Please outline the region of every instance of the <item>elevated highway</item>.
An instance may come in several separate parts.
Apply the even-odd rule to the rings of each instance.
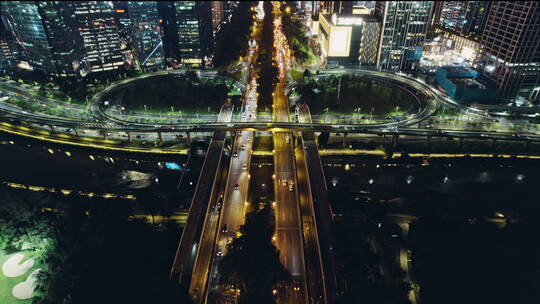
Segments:
[[[215,132],[210,143],[197,184],[190,208],[187,222],[183,232],[173,264],[170,275],[172,279],[179,280],[183,277],[187,277],[191,276],[191,270],[200,246],[201,227],[205,219],[205,215],[208,208],[211,197],[215,196],[215,191],[214,186],[219,175],[218,168],[220,168],[225,140],[226,131],[222,130]],[[224,105],[221,110],[219,120],[226,122],[232,118],[233,105]]]

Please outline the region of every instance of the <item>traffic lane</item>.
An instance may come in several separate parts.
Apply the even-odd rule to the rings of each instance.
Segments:
[[[316,144],[314,140],[309,140],[304,143],[308,147],[305,154],[307,163],[320,163],[310,168],[313,169],[308,171],[310,181],[313,186],[312,189],[314,192],[314,203],[317,219],[317,223],[321,256],[323,260],[323,266],[327,290],[331,298],[335,297],[340,289],[338,277],[339,273],[336,263],[334,254],[335,242],[331,226],[332,218],[332,214],[331,207],[328,201],[327,194],[327,186],[319,154],[318,153]]]
[[[247,142],[247,134],[246,137],[239,136],[234,149],[238,156],[232,159],[230,167],[229,179],[226,192],[227,194],[224,199],[222,227],[226,224],[228,228],[225,238],[232,238],[243,223],[245,202],[247,195],[249,181],[248,174],[248,168],[250,160],[251,141]],[[240,149],[241,145],[245,145],[245,150]],[[246,170],[242,169],[246,164]],[[239,189],[235,189],[237,184]]]
[[[194,287],[192,294],[196,300],[202,296],[201,292],[205,288],[201,288],[206,282],[208,274],[211,269],[208,267],[195,267],[192,276],[192,286],[200,286],[198,287]],[[212,256],[213,252],[213,245],[214,239],[209,237],[203,237],[200,242],[199,251],[198,249],[195,264],[197,264],[197,260],[201,259],[203,261],[211,261]],[[212,210],[212,216],[211,214],[208,224],[207,222],[208,228],[207,226],[208,231],[215,230],[217,227],[219,217],[217,212]]]
[[[294,282],[298,281],[302,287],[299,291],[294,291],[294,285],[288,288],[289,294],[295,295],[290,299],[292,303],[304,303],[306,298],[304,273],[305,269],[304,264],[302,234],[300,220],[299,216],[296,189],[290,192],[288,186],[283,186],[283,179],[287,180],[287,184],[294,179],[294,162],[292,152],[287,154],[285,150],[274,154],[275,175],[276,211],[276,245],[280,252],[280,260],[284,266],[293,276]],[[274,136],[274,140],[275,144],[278,148],[282,146],[284,150],[287,145],[284,138],[279,136]],[[282,173],[277,171],[278,166],[283,169]]]
[[[308,280],[309,288],[308,288],[311,298],[319,300],[325,297],[325,288],[322,273],[322,269],[316,224],[314,219],[313,202],[311,198],[311,186],[307,175],[308,170],[302,145],[295,148],[295,153],[298,166],[297,177],[298,189],[305,247],[305,256]]]
[[[213,138],[210,144],[203,166],[203,170],[199,178],[188,217],[188,221],[180,242],[179,247],[175,261],[176,266],[176,260],[183,265],[188,261],[187,255],[192,255],[196,253],[190,286],[190,293],[193,298],[198,299],[204,296],[205,287],[210,269],[209,267],[212,257],[215,238],[215,232],[218,224],[219,216],[216,205],[216,200],[212,191],[216,182],[220,176],[218,172],[218,166],[221,161],[224,142],[225,132],[214,132]],[[219,117],[224,120],[231,118],[230,106],[223,106]],[[201,232],[197,231],[202,220],[203,228]],[[195,239],[199,242],[194,243]]]
[[[281,228],[276,231],[276,245],[280,249],[281,255],[281,259],[284,266],[290,272],[293,277],[301,277],[303,273],[303,265],[302,260],[299,253],[300,252],[299,248],[302,243],[300,236],[297,229],[287,229]]]

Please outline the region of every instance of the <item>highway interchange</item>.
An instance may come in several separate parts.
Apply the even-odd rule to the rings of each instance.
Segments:
[[[278,3],[274,3],[275,23],[276,60],[279,68],[279,81],[274,92],[272,120],[257,116],[257,72],[250,68],[257,58],[258,46],[252,45],[245,66],[248,77],[243,94],[244,99],[239,122],[233,119],[234,107],[224,104],[216,120],[207,122],[155,124],[129,121],[110,115],[102,106],[104,96],[135,81],[149,77],[182,71],[162,71],[116,82],[94,96],[87,107],[92,119],[61,118],[41,113],[32,113],[7,103],[0,102],[2,130],[20,135],[31,134],[49,129],[46,140],[62,133],[69,133],[69,137],[63,136],[63,143],[85,143],[77,139],[78,135],[121,139],[120,145],[129,146],[133,138],[164,141],[178,140],[179,133],[214,132],[192,202],[187,224],[181,239],[171,277],[180,280],[184,277],[191,277],[189,292],[196,303],[206,303],[209,292],[219,290],[219,262],[227,252],[227,245],[236,235],[244,221],[248,192],[253,142],[257,131],[271,131],[273,135],[274,179],[276,228],[275,243],[280,252],[280,260],[293,277],[293,284],[288,287],[289,303],[330,303],[339,293],[339,276],[333,256],[333,241],[330,226],[332,216],[326,196],[326,184],[314,132],[345,133],[359,133],[379,135],[392,135],[397,139],[400,135],[429,137],[466,138],[535,142],[540,141],[540,135],[528,133],[475,131],[471,130],[444,130],[414,127],[430,116],[441,106],[455,108],[468,115],[488,120],[499,120],[499,116],[457,104],[442,93],[421,81],[403,74],[371,70],[343,69],[323,70],[317,77],[334,74],[349,74],[366,77],[405,89],[415,97],[420,105],[418,112],[396,120],[371,124],[337,124],[313,123],[308,106],[298,103],[296,121],[291,121],[288,93],[287,76],[291,61],[286,40],[281,30],[280,13]],[[4,95],[48,102],[42,97],[31,96],[27,90],[3,83],[0,89]],[[234,133],[229,164],[222,158],[227,132]],[[202,77],[216,76],[216,71],[200,71]],[[296,145],[297,135],[302,144]]]

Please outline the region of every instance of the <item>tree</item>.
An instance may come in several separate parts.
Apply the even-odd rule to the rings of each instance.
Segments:
[[[255,13],[251,8],[256,6],[256,2],[250,1],[241,1],[238,6],[229,23],[224,24],[216,34],[216,47],[213,62],[218,69],[223,69],[229,66],[241,56],[246,56],[250,45],[248,44],[251,27]]]
[[[262,209],[254,211],[246,215],[246,222],[240,229],[241,236],[236,238],[227,246],[228,250],[226,255],[220,263],[219,267],[221,276],[220,283],[234,286],[241,291],[239,303],[274,303],[274,298],[272,292],[273,288],[278,288],[287,284],[291,281],[291,276],[279,260],[279,252],[276,247],[272,244],[271,240],[275,230],[275,219],[271,205],[267,204]]]
[[[296,4],[288,3],[281,6],[283,27],[284,33],[287,38],[292,54],[297,62],[301,64],[310,64],[316,59],[309,44],[308,30],[299,18],[296,17]]]

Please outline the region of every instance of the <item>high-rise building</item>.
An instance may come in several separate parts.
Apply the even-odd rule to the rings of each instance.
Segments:
[[[0,63],[6,66],[11,66],[15,64],[20,57],[19,48],[9,26],[9,23],[7,19],[7,7],[5,13],[3,8],[2,12],[3,14],[0,21]]]
[[[432,28],[439,25],[440,23],[441,16],[442,12],[442,9],[444,5],[445,1],[435,1],[433,7],[432,6],[432,11],[429,23],[429,27]]]
[[[224,22],[227,23],[229,22],[232,16],[232,15],[236,10],[238,6],[239,2],[240,1],[223,1],[223,2]]]
[[[353,1],[319,1],[320,5],[319,9],[321,13],[328,14],[335,14],[333,13],[342,14],[352,14]]]
[[[512,99],[518,96],[528,97],[538,91],[540,86],[540,2],[534,1],[494,1],[491,6],[490,12],[481,38],[482,52],[478,68],[482,77],[489,79],[499,87],[499,96],[505,99]]]
[[[161,31],[156,1],[128,1],[128,7],[130,22],[132,28],[133,46],[135,54],[135,66],[139,69],[153,70],[164,69],[163,45],[161,37]]]
[[[126,41],[130,40],[131,34],[131,23],[128,10],[128,1],[112,1],[115,21],[118,27],[120,36],[122,40],[126,40]]]
[[[382,32],[380,42],[380,55],[379,66],[384,69],[393,70],[408,70],[415,69],[419,62],[422,53],[422,49],[428,27],[430,16],[432,11],[433,1],[376,1],[375,13],[382,21]]]
[[[45,74],[60,77],[73,77],[77,75],[80,62],[79,38],[73,29],[73,11],[69,3],[58,1],[44,1],[40,2],[22,1],[12,1],[5,3],[9,17],[8,22],[14,36],[21,49],[22,54],[32,68],[43,71]]]
[[[158,13],[161,21],[161,25],[163,33],[164,55],[167,60],[177,59],[178,55],[178,36],[176,28],[175,10],[173,1],[158,1],[157,3]]]
[[[348,14],[319,14],[319,26],[318,35],[320,42],[322,59],[330,64],[334,63],[345,64],[355,64],[365,66],[376,66],[378,57],[378,46],[381,27],[381,23],[377,17],[367,14],[360,14],[356,15]]]
[[[222,1],[211,1],[212,24],[213,33],[215,34],[219,28],[224,19],[224,2]]]
[[[181,64],[194,67],[201,67],[206,65],[206,58],[211,55],[211,51],[213,46],[213,39],[211,21],[211,9],[210,2],[188,1],[175,1],[174,4],[177,34],[178,36],[178,52]]]
[[[479,39],[483,30],[489,11],[491,1],[444,1],[441,12],[440,19],[440,25],[445,28],[450,29],[466,37]]]
[[[124,61],[121,51],[120,43],[119,30],[113,12],[112,2],[98,1],[76,1],[72,3],[79,33],[82,38],[85,55],[83,63],[85,68],[85,73],[116,70],[123,67]]]

